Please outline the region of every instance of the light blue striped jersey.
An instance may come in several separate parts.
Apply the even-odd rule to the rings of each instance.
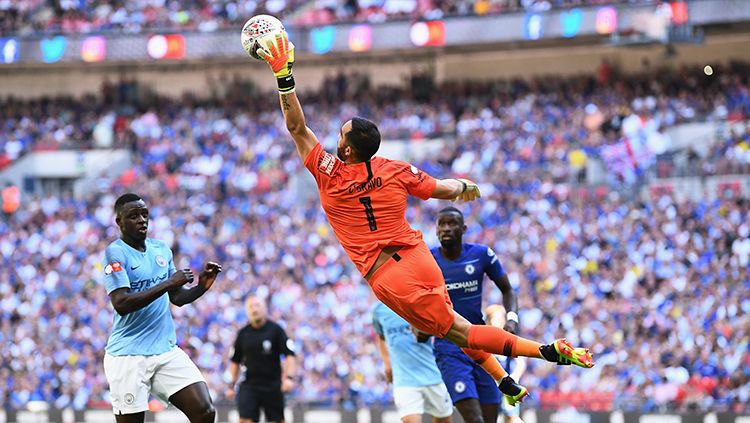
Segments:
[[[173,320],[170,310],[168,292],[145,307],[123,316],[115,311],[112,331],[106,346],[106,352],[114,356],[137,355],[151,356],[171,351],[176,346],[176,334]],[[176,272],[171,249],[162,241],[150,238],[146,238],[146,252],[138,251],[120,239],[113,242],[106,248],[103,261],[104,273],[104,283],[107,294],[119,288],[128,288],[132,291],[138,292],[146,290],[165,281]]]

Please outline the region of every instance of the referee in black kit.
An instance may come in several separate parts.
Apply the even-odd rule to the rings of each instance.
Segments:
[[[284,394],[292,389],[297,365],[292,342],[280,326],[266,318],[267,310],[264,300],[252,294],[246,301],[246,309],[249,320],[249,324],[240,330],[235,341],[229,368],[232,379],[231,387],[227,393],[227,399],[234,398],[234,387],[240,372],[240,363],[246,367],[246,375],[239,388],[237,403],[241,423],[256,423],[260,421],[260,412],[262,408],[267,422],[284,422]],[[280,361],[284,355],[284,370]]]

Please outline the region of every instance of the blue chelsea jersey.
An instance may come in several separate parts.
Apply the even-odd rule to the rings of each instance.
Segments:
[[[176,334],[172,316],[170,311],[168,293],[167,292],[144,308],[121,316],[115,310],[112,331],[106,346],[106,352],[114,356],[137,355],[151,356],[171,351],[176,346]],[[140,292],[165,282],[176,271],[171,250],[164,242],[150,238],[146,238],[146,252],[138,251],[120,239],[113,242],[106,248],[103,261],[104,275],[104,285],[108,294],[119,288],[130,288],[131,291]]]
[[[502,264],[492,249],[486,245],[463,243],[460,256],[455,260],[448,260],[440,253],[440,247],[431,248],[431,251],[442,272],[455,311],[474,324],[484,324],[482,310],[482,297],[485,273],[491,280],[497,280],[505,274]],[[444,340],[436,340],[436,348],[442,348],[449,345],[458,348]]]

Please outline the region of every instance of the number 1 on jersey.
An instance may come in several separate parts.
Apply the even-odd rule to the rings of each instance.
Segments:
[[[370,231],[377,231],[377,226],[371,202],[371,198],[368,196],[359,198],[360,203],[362,203],[365,209],[365,212],[369,227]]]

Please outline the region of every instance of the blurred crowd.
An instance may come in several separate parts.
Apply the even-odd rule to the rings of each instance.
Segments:
[[[480,15],[529,11],[543,11],[555,8],[619,3],[628,4],[641,4],[656,3],[655,0],[431,0],[197,0],[27,0],[0,2],[0,36],[15,35],[31,35],[41,33],[87,33],[107,31],[114,31],[134,33],[149,30],[211,31],[239,27],[250,17],[257,14],[270,14],[299,25],[318,25],[336,22],[364,21],[375,22],[396,19],[436,19],[448,16]]]
[[[287,17],[309,0],[135,0],[26,0],[20,1],[0,2],[0,35],[32,35],[40,33],[63,33],[68,34],[102,32],[118,32],[137,33],[150,30],[171,30],[208,32],[229,28],[238,29],[250,17],[257,14],[269,14],[283,18]]]
[[[437,154],[416,160],[414,164],[435,176],[469,176],[481,182],[483,200],[470,205],[460,204],[469,227],[465,240],[489,244],[498,253],[519,295],[522,335],[546,341],[562,336],[591,347],[599,364],[592,370],[561,368],[541,362],[532,363],[522,382],[533,391],[575,390],[613,394],[615,407],[629,410],[689,409],[750,410],[750,221],[748,201],[735,199],[679,203],[667,195],[647,202],[629,200],[614,192],[590,202],[571,191],[581,159],[600,155],[601,148],[631,139],[644,144],[663,128],[684,121],[720,119],[748,112],[746,67],[736,64],[709,80],[688,69],[654,78],[638,75],[617,78],[605,71],[595,77],[545,78],[529,82],[503,81],[492,84],[456,83],[432,87],[429,78],[419,77],[403,88],[371,87],[365,75],[330,77],[319,91],[301,94],[309,124],[329,151],[334,148],[341,123],[356,114],[378,121],[385,139],[405,139],[414,147],[428,138],[442,137],[444,144]],[[226,269],[212,289],[194,304],[173,310],[180,344],[204,372],[215,399],[221,402],[229,380],[225,365],[237,330],[247,323],[242,300],[251,291],[267,297],[271,318],[283,323],[301,353],[303,378],[293,393],[293,401],[347,407],[392,401],[376,351],[369,313],[374,297],[335,239],[320,207],[312,179],[303,169],[285,130],[275,93],[246,95],[255,88],[237,79],[226,85],[212,84],[212,99],[155,97],[134,81],[105,85],[100,95],[87,99],[5,100],[1,108],[0,147],[18,156],[34,148],[117,146],[132,149],[135,165],[115,180],[102,180],[97,191],[76,199],[69,192],[32,199],[0,220],[0,340],[0,399],[6,407],[20,408],[37,399],[62,407],[108,406],[108,387],[100,366],[114,313],[102,285],[101,257],[106,246],[118,236],[111,209],[117,195],[132,190],[145,197],[151,208],[150,234],[173,246],[177,266],[198,269],[208,260],[219,260]],[[413,201],[406,216],[432,246],[437,245],[434,223],[437,210],[447,204]],[[747,132],[735,131],[725,151],[735,151]],[[500,292],[490,285],[487,301],[500,302]]]
[[[714,77],[706,77],[697,67],[672,70],[646,68],[641,74],[621,75],[605,62],[597,74],[572,77],[547,76],[529,80],[502,80],[486,82],[447,82],[437,86],[428,74],[416,74],[401,87],[373,87],[366,74],[330,75],[318,91],[304,91],[303,98],[308,108],[309,120],[327,146],[332,147],[339,132],[339,123],[356,114],[376,120],[385,139],[420,141],[442,137],[455,144],[454,150],[446,150],[436,159],[443,163],[453,160],[452,170],[466,173],[477,160],[485,165],[498,160],[511,172],[538,168],[556,182],[584,180],[588,160],[600,160],[609,172],[611,184],[634,184],[659,158],[669,156],[677,147],[665,131],[676,124],[695,121],[740,122],[727,131],[717,131],[712,149],[702,155],[694,152],[689,158],[700,166],[702,175],[749,172],[748,136],[750,129],[741,124],[750,113],[750,65],[741,62],[718,68]],[[268,138],[272,144],[278,135],[275,97],[261,93],[246,80],[224,77],[207,79],[210,96],[205,100],[188,95],[179,99],[161,98],[133,80],[103,83],[100,95],[81,98],[0,99],[0,170],[31,150],[123,146],[142,153],[145,142],[161,144],[159,151],[172,171],[176,170],[175,142],[192,142],[191,137],[199,137],[231,141],[231,151],[237,154],[246,147],[233,133],[248,137]],[[656,70],[661,78],[652,78]]]
[[[401,19],[421,19],[428,20],[459,16],[481,16],[508,13],[531,12],[544,12],[552,9],[602,5],[631,4],[658,4],[659,0],[494,0],[312,0],[313,6],[295,15],[293,22],[303,25],[321,25],[344,21],[365,22],[375,23]]]

